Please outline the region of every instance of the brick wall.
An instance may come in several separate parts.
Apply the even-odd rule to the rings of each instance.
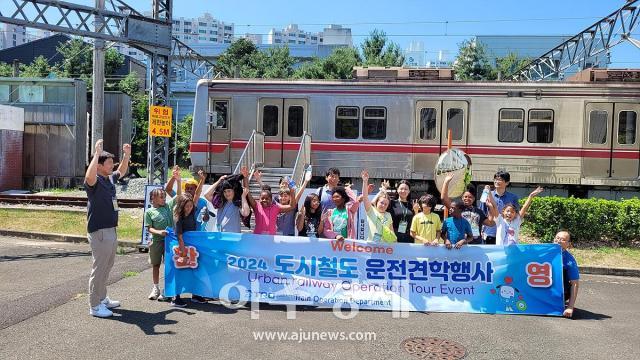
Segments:
[[[23,131],[0,129],[0,191],[20,189],[22,188],[22,168],[23,146]]]

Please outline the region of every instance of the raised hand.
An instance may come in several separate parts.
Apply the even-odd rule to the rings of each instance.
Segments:
[[[414,212],[415,213],[421,212],[420,211],[420,206],[418,202],[418,200],[413,200],[412,204],[412,208]]]
[[[99,156],[102,153],[103,149],[103,139],[100,139],[96,141],[95,148],[95,154]]]
[[[246,178],[248,178],[249,172],[247,167],[246,166],[242,166],[244,167],[241,167],[240,173]]]
[[[175,165],[172,171],[172,177],[175,179],[180,179],[180,169],[178,165]]]
[[[454,177],[453,173],[448,173],[450,174],[447,174],[444,180],[444,182],[450,182],[452,181]]]
[[[259,170],[254,173],[254,177],[256,181],[256,182],[261,183],[262,179],[262,172]]]
[[[198,175],[201,181],[204,181],[206,179],[206,175],[202,169],[200,170],[198,170]]]
[[[530,197],[534,197],[538,195],[544,191],[544,188],[538,186],[535,190],[531,192]]]
[[[361,177],[363,181],[363,182],[368,183],[369,178],[369,174],[367,170],[366,169],[361,172]]]
[[[385,189],[383,190],[388,190],[390,188],[390,184],[389,180],[383,180],[381,183],[381,188]]]
[[[245,197],[249,194],[249,189],[250,188],[244,187],[243,188],[242,196]]]
[[[131,145],[129,144],[123,144],[123,151],[125,155],[130,155],[131,153]]]

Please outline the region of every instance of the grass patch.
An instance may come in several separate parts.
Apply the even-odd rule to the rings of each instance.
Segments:
[[[576,259],[579,265],[611,267],[640,268],[640,249],[624,247],[617,248],[605,247],[598,247],[600,248],[586,249],[571,249],[570,251]]]
[[[137,276],[140,273],[133,271],[128,271],[123,273],[123,277],[125,278]]]
[[[51,188],[49,189],[45,189],[41,191],[45,192],[49,192],[53,194],[61,194],[73,192],[77,191],[77,188],[71,188],[67,189],[63,188]]]
[[[87,226],[86,213],[80,212],[44,210],[4,209],[0,209],[0,228],[6,230],[39,232],[57,234],[65,234],[86,236],[87,232]],[[125,211],[119,211],[118,239],[123,240],[132,240],[139,241],[141,234],[142,218]]]

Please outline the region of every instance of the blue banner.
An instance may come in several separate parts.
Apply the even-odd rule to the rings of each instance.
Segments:
[[[519,245],[506,247],[492,246],[465,246],[459,250],[415,244],[387,245],[348,240],[341,242],[327,239],[210,232],[190,232],[183,234],[188,256],[178,257],[178,242],[171,230],[165,241],[165,296],[172,296],[183,293],[191,293],[206,297],[283,304],[297,304],[323,307],[350,306],[362,309],[513,314],[561,315],[564,309],[563,294],[561,248],[554,244]]]

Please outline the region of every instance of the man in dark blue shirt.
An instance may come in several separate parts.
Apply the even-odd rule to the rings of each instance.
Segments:
[[[90,315],[98,317],[108,317],[114,314],[108,309],[118,307],[120,303],[107,297],[106,285],[110,271],[114,263],[117,244],[116,228],[118,224],[118,207],[116,195],[115,182],[127,172],[131,148],[129,144],[123,144],[123,151],[124,155],[117,170],[113,172],[114,162],[114,155],[102,150],[103,140],[101,139],[96,142],[94,155],[87,169],[84,184],[88,200],[88,238],[92,253],[92,269],[89,281],[90,307]]]

